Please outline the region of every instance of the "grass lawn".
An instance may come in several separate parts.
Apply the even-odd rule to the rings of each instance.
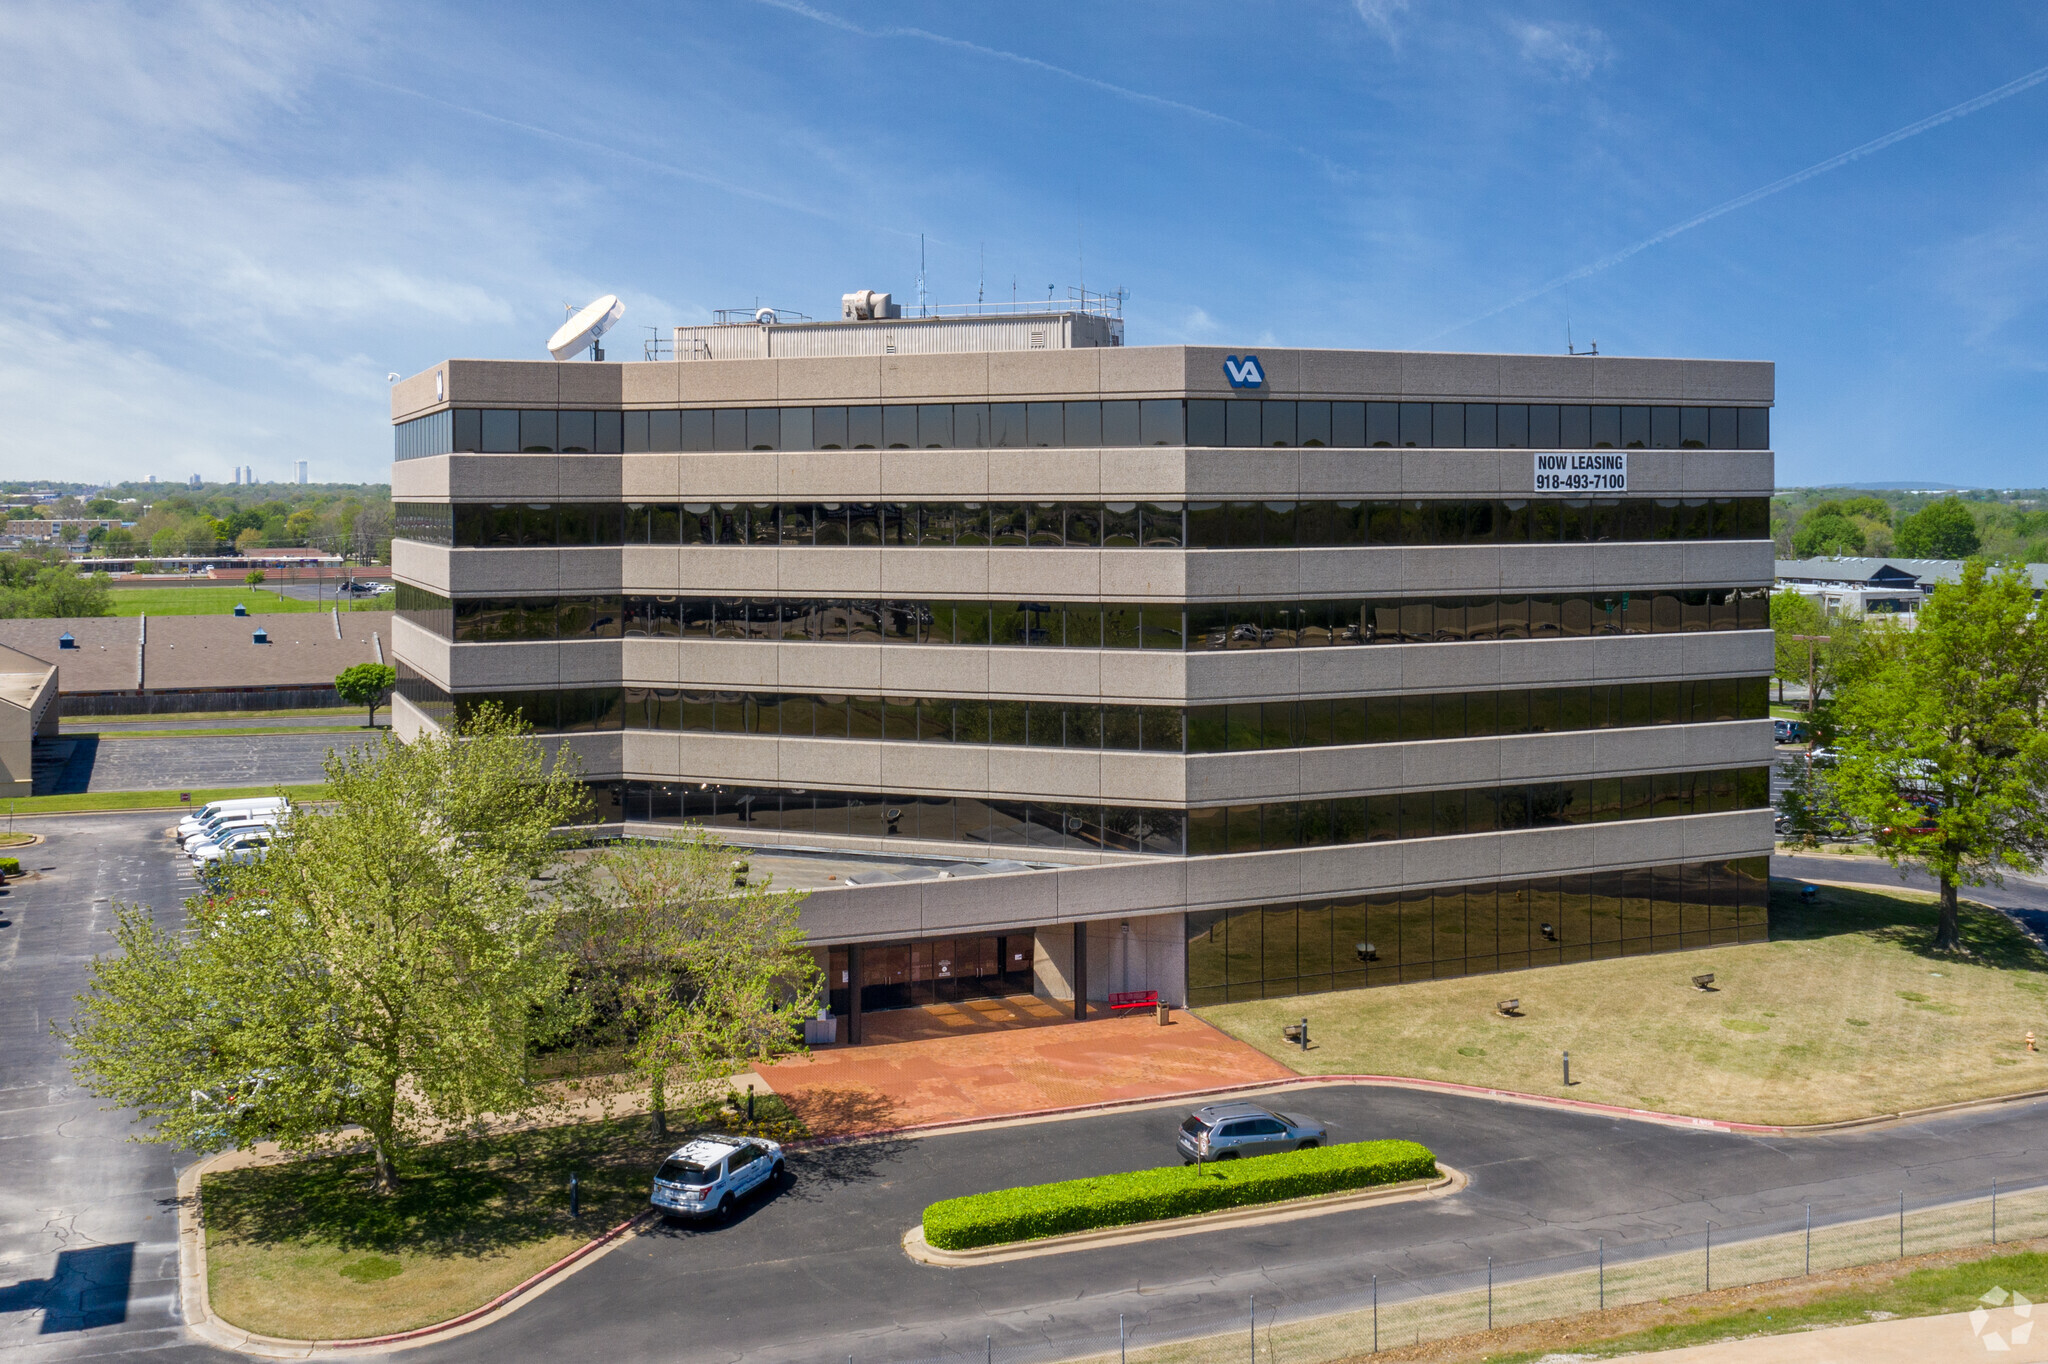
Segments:
[[[2048,1052],[2028,1054],[2023,1037],[2030,1029],[2048,1043],[2048,958],[2004,915],[1964,905],[1965,956],[1939,955],[1928,948],[1936,915],[1932,896],[1910,891],[1824,887],[1815,906],[1800,904],[1796,880],[1771,882],[1770,941],[1208,1008],[1200,1017],[1304,1073],[1374,1073],[1428,1078],[1770,1125],[1825,1122],[2048,1087]],[[1305,1053],[1282,1040],[1282,1026],[1307,1015],[1314,1046]],[[1524,1017],[1501,1017],[1493,1006],[1518,995]],[[1708,971],[1717,977],[1712,993],[1692,989],[1689,977]],[[1561,1085],[1560,1051],[1572,1053],[1572,1087]]]
[[[342,610],[390,610],[389,597],[357,600],[316,602],[281,597],[266,585],[211,584],[203,587],[113,588],[109,594],[114,616],[210,614],[231,615],[236,604],[244,604],[251,615],[327,611],[338,606]]]
[[[14,798],[5,803],[4,813],[27,815],[169,808],[183,809],[177,790],[158,791],[83,793]],[[231,788],[192,789],[190,807],[194,809],[216,800],[263,797],[277,794],[280,787],[263,786]],[[304,801],[325,799],[327,792],[324,784],[282,787],[283,794],[295,800]]]
[[[253,1332],[295,1339],[346,1339],[390,1333],[442,1321],[488,1301],[646,1206],[650,1177],[660,1158],[685,1140],[686,1125],[672,1115],[670,1136],[654,1139],[645,1116],[527,1131],[425,1147],[403,1161],[400,1192],[387,1198],[372,1192],[372,1163],[367,1155],[332,1156],[209,1174],[201,1189],[212,1310],[222,1319]],[[792,1120],[775,1096],[763,1093],[756,1111],[764,1127]],[[573,1172],[580,1181],[581,1218],[568,1216],[568,1180]]]
[[[1465,1338],[1394,1349],[1381,1354],[1352,1356],[1344,1362],[1429,1360],[1436,1364],[1531,1364],[1544,1360],[1599,1360],[1730,1340],[1860,1324],[1876,1320],[1962,1313],[1984,1306],[1980,1296],[1996,1286],[2032,1294],[2048,1279],[2048,1255],[2038,1243],[2005,1253],[1985,1247],[1744,1288],[1725,1290],[1522,1326]],[[1996,1326],[2010,1328],[2012,1316],[1999,1312]]]

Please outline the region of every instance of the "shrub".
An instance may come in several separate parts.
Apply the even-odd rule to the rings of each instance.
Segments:
[[[0,857],[0,877],[17,876],[21,875],[21,865],[19,859],[15,857]]]
[[[935,1248],[958,1250],[1202,1213],[1431,1177],[1438,1172],[1432,1151],[1416,1143],[1398,1139],[1346,1144],[1191,1167],[1171,1167],[991,1192],[942,1201],[926,1208],[922,1226],[927,1243]]]

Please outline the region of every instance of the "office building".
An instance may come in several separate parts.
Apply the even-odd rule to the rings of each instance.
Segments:
[[[308,461],[302,459],[295,462],[295,483],[300,486],[305,486],[308,481]]]
[[[700,822],[739,842],[887,864],[840,877],[803,908],[850,1030],[873,1008],[1024,988],[1058,999],[1147,990],[1193,1006],[1763,938],[1771,740],[1767,717],[1771,364],[1763,362],[1122,345],[1122,322],[1095,303],[1019,316],[901,319],[883,299],[842,322],[677,328],[673,362],[448,361],[394,386],[398,729],[415,733],[486,697],[514,708],[579,754],[605,821],[633,830]]]

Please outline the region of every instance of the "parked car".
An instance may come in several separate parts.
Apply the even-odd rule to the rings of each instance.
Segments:
[[[785,1171],[782,1147],[768,1139],[707,1135],[691,1141],[670,1154],[654,1174],[650,1204],[668,1217],[729,1218],[741,1198],[759,1190],[769,1190],[781,1184]]]
[[[261,814],[229,822],[188,840],[183,850],[196,862],[210,850],[221,846],[241,835],[259,831],[268,834],[283,822],[281,813],[267,812]]]
[[[274,828],[266,826],[239,831],[223,838],[219,843],[209,844],[193,854],[192,859],[197,868],[204,869],[227,863],[241,865],[260,860],[275,837]]]
[[[1181,1123],[1176,1142],[1184,1163],[1232,1159],[1319,1147],[1327,1140],[1327,1129],[1320,1123],[1298,1119],[1246,1102],[1230,1102],[1201,1107]]]
[[[1804,721],[1779,718],[1773,721],[1775,743],[1784,744],[1802,743],[1807,741],[1808,731]]]
[[[214,801],[180,820],[176,835],[181,843],[208,826],[223,822],[226,817],[282,810],[287,803],[281,796]]]

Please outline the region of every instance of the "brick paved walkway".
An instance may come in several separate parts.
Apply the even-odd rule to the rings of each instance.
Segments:
[[[1179,1010],[1165,1028],[1150,1014],[1071,1021],[1065,1009],[1028,996],[869,1014],[864,1019],[867,1042],[859,1047],[835,1047],[757,1070],[766,1084],[789,1101],[820,1136],[952,1120],[984,1118],[1119,1099],[1135,1099],[1246,1082],[1294,1078],[1292,1070]]]

